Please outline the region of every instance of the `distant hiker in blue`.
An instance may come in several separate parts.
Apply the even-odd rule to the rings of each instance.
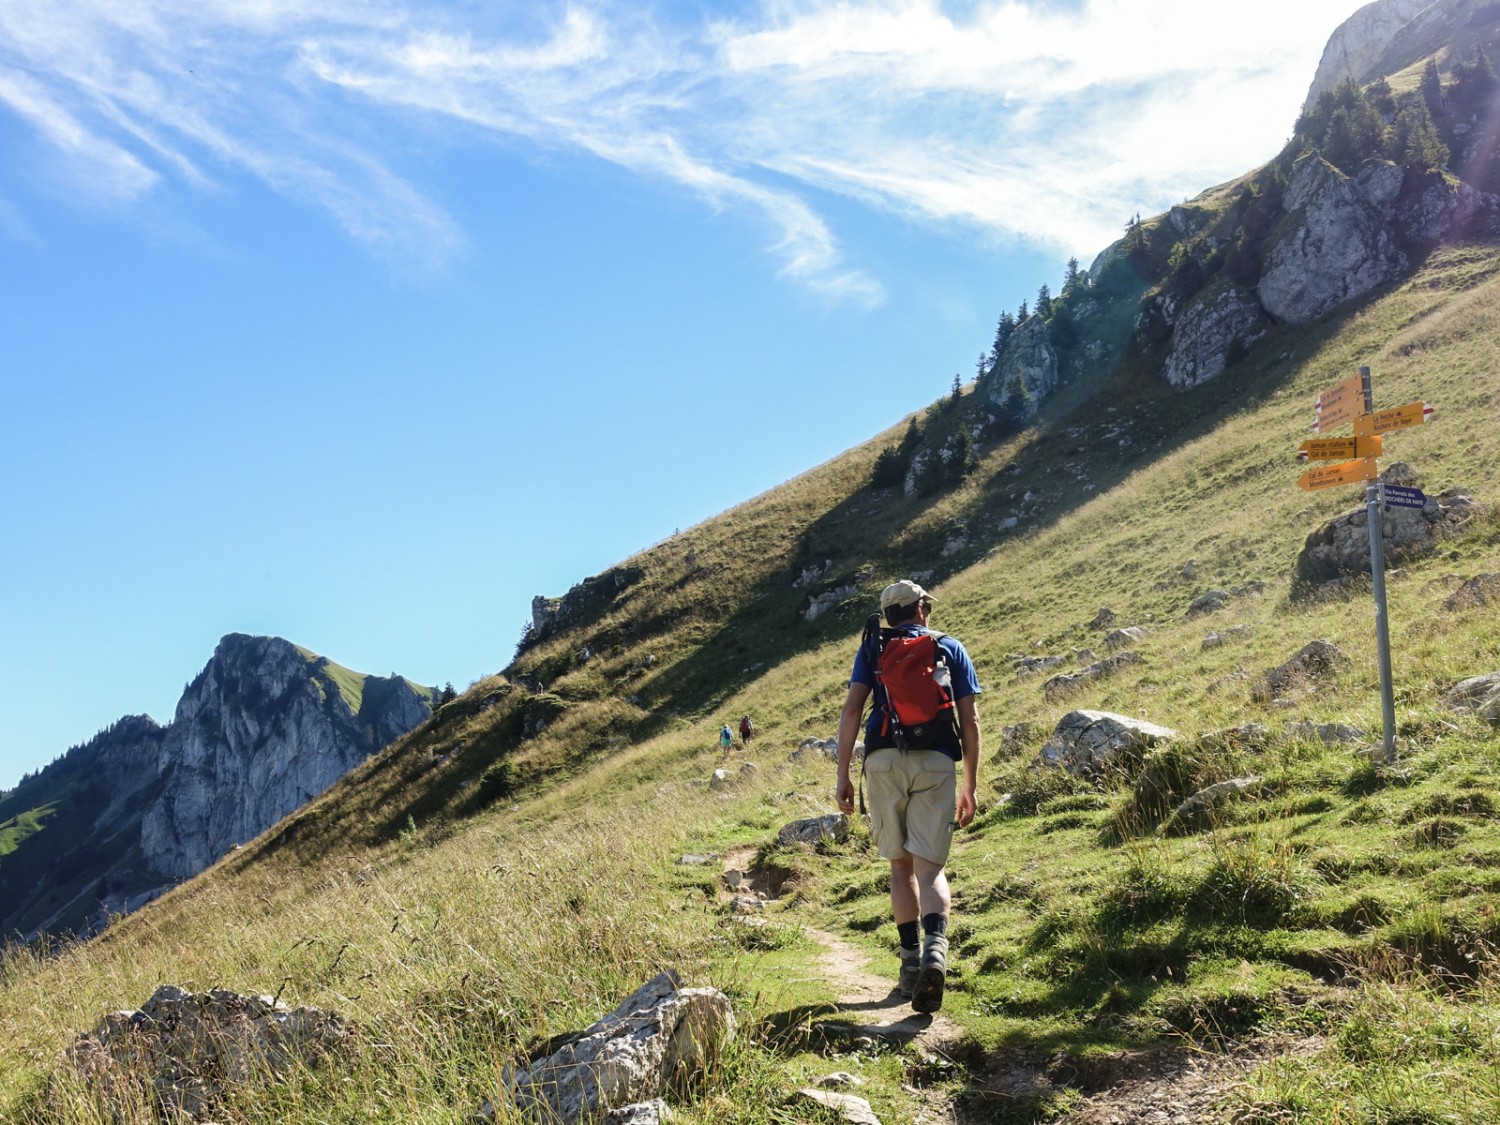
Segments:
[[[945,869],[955,828],[970,824],[976,812],[977,771],[981,740],[976,698],[981,690],[972,661],[960,641],[928,628],[933,599],[919,584],[905,579],[887,586],[880,599],[886,627],[880,627],[880,615],[872,615],[856,656],[839,724],[836,800],[844,813],[853,813],[856,801],[850,766],[867,699],[874,695],[874,707],[864,728],[864,775],[873,835],[880,855],[891,863],[891,905],[900,938],[901,967],[897,986],[918,1012],[933,1012],[941,1007],[946,979],[947,926],[951,903]]]
[[[726,757],[731,749],[733,742],[733,734],[727,722],[721,728],[719,736],[720,747]]]

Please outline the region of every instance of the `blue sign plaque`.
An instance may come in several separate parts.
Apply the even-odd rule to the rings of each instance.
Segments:
[[[1392,506],[1419,509],[1424,507],[1427,501],[1426,495],[1419,488],[1387,485],[1384,490],[1385,502],[1388,507]]]

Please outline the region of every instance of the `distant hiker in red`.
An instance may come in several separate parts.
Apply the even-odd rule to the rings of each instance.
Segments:
[[[752,722],[748,715],[742,717],[739,723],[739,732],[743,747],[748,747],[748,743],[753,736],[754,731]]]
[[[872,832],[880,855],[890,862],[892,907],[900,939],[901,966],[897,987],[919,1013],[939,1010],[944,995],[950,891],[944,870],[955,828],[968,825],[975,816],[978,761],[981,741],[976,702],[981,689],[971,660],[960,641],[928,628],[933,598],[920,585],[905,579],[887,586],[880,597],[886,628],[881,628],[879,613],[870,617],[854,665],[838,728],[837,801],[844,814],[855,812],[855,787],[849,771],[866,701],[874,695],[874,707],[864,728],[864,785],[867,789]],[[957,779],[957,764],[962,763],[962,782]]]

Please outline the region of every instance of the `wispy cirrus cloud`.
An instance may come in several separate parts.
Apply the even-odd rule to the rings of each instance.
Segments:
[[[30,124],[97,191],[126,202],[171,184],[202,192],[238,171],[327,214],[354,239],[391,258],[435,267],[465,245],[459,223],[434,201],[441,189],[401,146],[413,133],[455,144],[478,138],[580,152],[766,224],[768,250],[789,280],[849,300],[878,303],[882,286],[848,262],[829,195],[925,224],[1080,254],[1103,248],[1132,211],[1157,209],[1266,159],[1286,134],[1328,32],[1359,5],[1351,0],[1267,0],[1230,35],[1209,35],[1197,0],[1162,0],[1149,6],[1093,0],[1066,7],[1010,2],[972,5],[958,18],[934,0],[846,0],[836,3],[768,3],[711,24],[673,23],[669,9],[572,4],[500,14],[431,3],[253,0],[0,0],[0,104]]]

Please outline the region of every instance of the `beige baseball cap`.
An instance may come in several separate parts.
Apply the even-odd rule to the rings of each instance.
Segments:
[[[924,599],[930,601],[934,600],[932,595],[915,582],[908,580],[901,580],[887,586],[882,593],[880,603],[882,612],[893,606],[907,606]]]

